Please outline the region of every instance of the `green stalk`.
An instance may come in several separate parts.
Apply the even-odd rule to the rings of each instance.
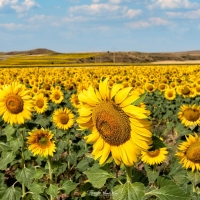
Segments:
[[[126,170],[126,174],[127,182],[133,183],[132,182],[132,171],[133,167],[131,166],[125,166]]]
[[[52,184],[53,178],[53,172],[52,167],[51,156],[48,156],[47,162],[49,167],[49,176],[50,184]],[[51,194],[50,196],[50,200],[53,200],[53,196]]]
[[[22,168],[25,168],[25,155],[24,154],[25,144],[24,140],[25,142],[24,132],[22,131],[20,131],[22,138],[23,143],[22,148],[21,156],[22,158],[21,164]],[[22,200],[24,200],[26,195],[26,189],[24,184],[22,184]]]

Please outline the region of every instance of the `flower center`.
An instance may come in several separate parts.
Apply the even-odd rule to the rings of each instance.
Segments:
[[[151,157],[157,157],[159,155],[160,151],[160,149],[156,149],[153,151],[148,151],[147,154]]]
[[[24,104],[22,98],[20,96],[13,94],[14,95],[10,95],[6,100],[6,106],[9,111],[13,114],[17,114],[23,111],[23,106]]]
[[[63,113],[59,114],[59,120],[61,124],[67,124],[69,120],[69,116],[66,114]]]
[[[173,97],[173,93],[171,91],[169,92],[168,93],[168,97]]]
[[[196,142],[196,143],[191,144],[186,153],[188,159],[192,161],[192,162],[199,163],[200,163],[200,142]]]
[[[60,94],[56,93],[58,94],[55,94],[54,98],[57,100],[61,99],[60,98]]]
[[[38,143],[42,146],[47,146],[48,142],[49,144],[49,139],[47,137],[43,136],[40,138],[39,139]]]
[[[113,103],[111,102],[104,102],[104,101],[94,108],[92,115],[93,122],[101,136],[105,141],[111,145],[115,145],[117,146],[122,144],[129,140],[131,136],[130,133],[131,132],[130,121],[128,117],[122,109]]]
[[[194,121],[198,120],[200,116],[198,111],[196,110],[190,109],[186,109],[188,110],[185,110],[183,114],[185,118],[189,121]]]
[[[43,108],[44,104],[44,103],[43,99],[38,99],[36,102],[37,107],[42,108]]]
[[[185,95],[189,95],[190,93],[190,89],[189,91],[188,87],[184,87],[182,90],[182,93]]]

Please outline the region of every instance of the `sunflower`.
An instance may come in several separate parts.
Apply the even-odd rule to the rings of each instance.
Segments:
[[[185,104],[180,107],[180,110],[178,114],[178,118],[180,119],[182,124],[188,127],[189,126],[195,126],[200,125],[200,107],[194,104],[195,105],[185,105]]]
[[[55,152],[56,148],[56,147],[53,140],[52,141],[53,135],[49,130],[41,129],[35,129],[28,133],[29,135],[27,138],[27,144],[29,144],[29,145],[28,149],[32,152],[34,156],[38,154],[39,155],[44,157],[49,156],[47,155],[53,156],[53,152]]]
[[[146,83],[144,87],[146,91],[147,90],[149,92],[154,92],[156,90],[156,86],[155,85],[150,83]]]
[[[64,98],[64,95],[62,91],[60,90],[55,90],[57,89],[53,90],[50,96],[50,98],[52,101],[53,102],[57,104],[60,104]]]
[[[80,104],[79,106],[79,102],[78,95],[76,94],[72,94],[70,98],[70,101],[72,105],[76,108],[79,108]]]
[[[165,148],[154,149],[156,150],[144,152],[142,150],[141,155],[141,160],[145,163],[149,165],[153,165],[162,163],[166,158],[166,154],[168,154],[167,148],[163,147]]]
[[[43,93],[40,93],[38,94],[33,98],[34,100],[34,108],[37,113],[41,114],[45,112],[47,110],[48,106],[48,100],[46,96],[45,98]]]
[[[117,165],[123,163],[128,166],[132,166],[136,161],[142,150],[148,150],[152,141],[152,133],[150,132],[151,126],[151,122],[146,119],[149,112],[143,108],[132,105],[140,96],[135,94],[130,94],[132,87],[128,87],[124,88],[122,84],[114,84],[111,89],[108,86],[108,78],[99,81],[99,91],[91,86],[86,90],[83,90],[78,96],[81,106],[78,111],[79,113],[79,117],[77,121],[81,129],[89,129],[93,132],[85,138],[87,143],[94,143],[92,154],[95,160],[96,159],[100,158],[100,164],[104,164],[111,153],[114,160]]]
[[[57,128],[67,130],[72,127],[72,126],[74,123],[74,114],[71,112],[72,111],[66,108],[61,108],[56,110],[55,110],[53,114],[53,121],[55,124]]]
[[[25,119],[31,119],[32,112],[31,114],[33,103],[30,95],[30,91],[23,85],[16,82],[10,83],[12,84],[2,86],[0,90],[0,113],[1,117],[3,114],[3,120],[11,124],[24,124]]]
[[[174,100],[176,97],[176,92],[174,88],[169,88],[165,90],[164,95],[167,100]]]
[[[174,154],[180,159],[180,163],[184,165],[182,166],[187,169],[190,168],[191,168],[193,172],[196,168],[196,170],[200,170],[200,140],[199,136],[195,133],[194,132],[194,136],[190,134],[189,133],[188,138],[186,135],[186,141],[182,142],[178,147],[178,150],[181,150],[176,152],[178,153]]]

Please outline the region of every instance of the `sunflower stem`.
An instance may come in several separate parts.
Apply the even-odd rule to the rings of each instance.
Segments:
[[[25,143],[24,144],[25,139],[24,135],[24,131],[20,131],[22,138],[22,140],[23,144],[22,142],[21,155],[22,159],[21,163],[21,167],[24,168],[25,168],[25,157],[24,153]],[[22,200],[24,200],[26,195],[26,189],[24,184],[22,184]]]
[[[47,162],[49,167],[49,176],[50,184],[52,184],[53,178],[53,172],[52,167],[51,156],[48,156]],[[50,200],[53,200],[53,196],[51,194],[50,196]]]
[[[125,166],[126,171],[126,175],[127,181],[128,182],[132,183],[132,171],[133,167],[131,166]]]

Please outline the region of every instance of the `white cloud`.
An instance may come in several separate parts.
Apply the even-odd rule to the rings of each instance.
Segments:
[[[110,3],[117,4],[121,3],[122,0],[109,0]]]
[[[151,4],[147,6],[149,9],[158,8],[156,7],[163,9],[167,9],[184,8],[193,8],[198,6],[200,5],[196,2],[193,2],[193,3],[188,0],[152,0],[152,4]]]
[[[143,12],[140,10],[136,10],[130,9],[126,6],[121,6],[113,4],[108,4],[100,3],[102,4],[98,4],[84,5],[71,7],[69,10],[71,13],[80,14],[80,13],[83,14],[99,16],[108,16],[112,14],[114,14],[118,17],[125,17],[132,18],[136,16],[137,15],[141,14]]]
[[[170,22],[161,18],[157,18],[155,17],[153,18],[149,18],[149,22],[150,21],[152,25],[157,25],[158,26],[162,25],[166,25],[170,23]]]
[[[103,12],[111,12],[116,11],[120,9],[120,6],[116,5],[104,4],[92,4],[90,5],[84,5],[71,7],[70,10],[72,12],[84,12],[90,14],[101,14]]]
[[[137,22],[130,22],[125,24],[125,26],[129,27],[130,28],[137,29],[146,28],[152,25],[148,22],[143,21],[139,21]]]
[[[195,19],[199,19],[200,17],[200,9],[197,9],[199,10],[184,12],[166,12],[167,15],[172,18],[180,18]]]
[[[125,27],[126,26],[130,28],[136,29],[140,29],[154,26],[164,26],[172,23],[170,23],[170,22],[161,18],[149,18],[148,21],[140,21],[125,23]]]
[[[20,4],[22,5],[12,5],[11,8],[13,9],[18,13],[22,13],[27,11],[31,9],[32,8],[36,7],[40,7],[38,3],[37,3],[33,0],[25,0],[25,1]]]
[[[125,12],[124,17],[132,18],[136,16],[137,15],[141,14],[142,12],[143,11],[139,10],[128,9],[126,13]]]
[[[17,3],[19,1],[17,0],[0,0],[0,8],[6,5],[13,5]]]
[[[25,25],[21,24],[8,23],[4,24],[0,24],[0,27],[3,28],[11,30],[14,30],[24,28],[24,26]]]

